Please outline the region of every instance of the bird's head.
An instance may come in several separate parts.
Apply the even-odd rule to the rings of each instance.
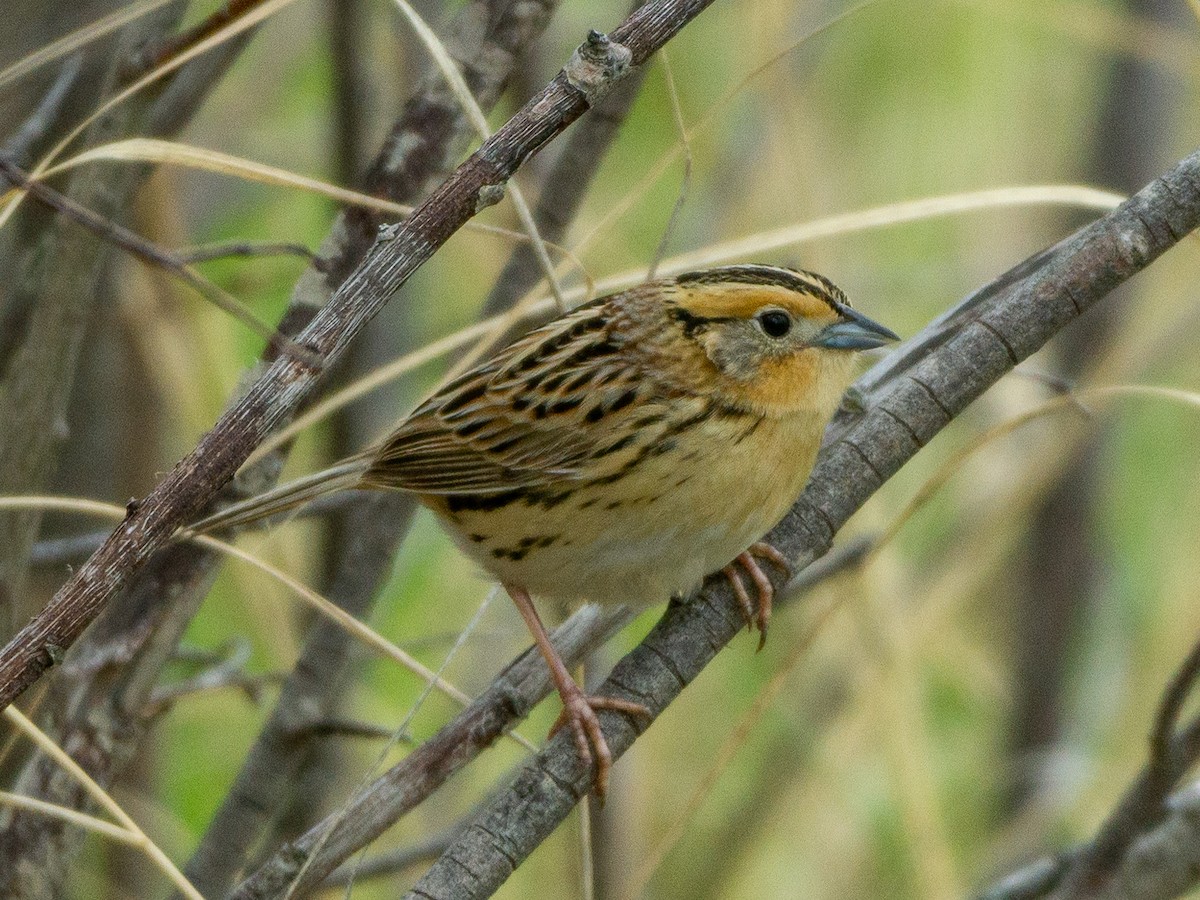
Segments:
[[[666,312],[683,347],[693,344],[714,390],[725,398],[774,416],[804,410],[831,412],[850,381],[854,351],[869,350],[899,339],[896,334],[851,308],[844,294],[828,280],[814,273],[764,265],[737,265],[699,271],[678,276],[667,294]]]

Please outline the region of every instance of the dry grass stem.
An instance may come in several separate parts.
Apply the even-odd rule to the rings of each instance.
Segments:
[[[61,58],[167,4],[170,0],[139,0],[125,6],[30,53],[0,70],[0,89],[42,66]]]
[[[205,900],[169,858],[140,828],[118,803],[77,764],[71,757],[13,705],[8,705],[2,714],[80,784],[97,803],[118,821],[123,828],[136,839],[130,841],[147,855],[150,859],[188,900]]]

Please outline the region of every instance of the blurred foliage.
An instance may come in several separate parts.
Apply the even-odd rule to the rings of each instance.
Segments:
[[[765,651],[739,637],[617,767],[616,785],[597,848],[603,871],[633,878],[674,823],[739,721],[829,604],[840,604],[653,873],[642,896],[657,898],[956,898],[1029,855],[1087,836],[1139,765],[1158,692],[1200,631],[1195,548],[1200,532],[1199,416],[1178,406],[1136,399],[1039,422],[986,446],[864,569],[822,587],[775,622]],[[1134,55],[1173,87],[1174,128],[1147,141],[1147,172],[1162,170],[1194,147],[1200,54],[1184,0],[1176,25],[1150,27],[1110,0],[1067,3],[882,0],[865,4],[808,41],[804,35],[850,8],[845,3],[722,0],[701,16],[668,48],[686,125],[713,117],[689,139],[692,176],[668,254],[823,216],[932,195],[1009,185],[1088,182],[1116,61]],[[1071,445],[1103,432],[1096,548],[1103,574],[1071,642],[1064,739],[1036,759],[1007,757],[1013,661],[1014,571],[1031,509]],[[1095,214],[1066,209],[1021,208],[944,217],[810,243],[761,258],[826,272],[867,312],[908,335],[966,293]],[[304,0],[266,24],[184,139],[321,178],[333,171],[325,7]],[[133,341],[155,362],[147,389],[168,412],[156,469],[163,472],[211,425],[259,341],[178,286],[128,267],[120,307]],[[146,749],[154,775],[123,788],[174,858],[185,859],[233,778],[268,709],[226,690],[179,701],[156,725]],[[595,277],[649,264],[681,186],[681,159],[649,185],[641,180],[679,140],[660,64],[655,63],[629,122],[599,174],[569,246],[633,193],[628,212],[607,223],[580,255]],[[334,209],[321,198],[165,167],[142,196],[138,226],[168,244],[257,239],[319,244]],[[436,669],[490,588],[421,514],[370,624]],[[1187,241],[1110,302],[1125,308],[1103,380],[1142,380],[1200,390],[1194,362],[1197,244]],[[284,671],[295,657],[308,618],[281,587],[231,562],[188,633],[188,645],[214,649],[237,637],[253,642],[252,672]],[[511,246],[494,236],[460,232],[397,300],[408,305],[397,352],[470,323]],[[882,529],[959,445],[1051,394],[1041,382],[1011,375],[894,478],[851,524],[852,533]],[[363,126],[374,146],[425,60],[394,7],[369,5]],[[520,758],[515,746],[502,742],[372,848],[410,843],[465,814]],[[473,693],[528,642],[516,612],[500,597],[448,669],[450,679]],[[579,826],[572,820],[516,873],[499,897],[573,897],[579,893]],[[277,316],[303,263],[287,258],[205,264],[205,271],[269,320]],[[349,714],[388,725],[403,721],[423,686],[365,651]],[[588,27],[607,27],[624,16],[624,3],[567,3],[529,58],[526,87],[552,75]],[[311,584],[320,582],[320,528],[297,523],[246,544]],[[336,797],[378,766],[378,745],[348,741]],[[306,472],[331,459],[328,428],[301,439],[288,471]],[[1019,770],[1039,771],[1040,794],[1013,819],[1002,801]],[[389,395],[397,417],[440,377],[441,364],[427,366]],[[454,710],[435,696],[414,717],[412,735],[428,737]],[[391,897],[414,873],[356,885],[355,898]],[[75,896],[94,896],[105,857],[91,852]],[[649,613],[605,650],[610,661],[635,643],[654,620]],[[520,730],[539,739],[558,710],[550,701]],[[531,193],[557,147],[517,177]],[[485,211],[482,221],[518,228],[507,203]],[[629,881],[605,884],[601,897],[624,897]],[[1052,370],[1053,349],[1021,368]],[[435,24],[450,13],[424,4]]]

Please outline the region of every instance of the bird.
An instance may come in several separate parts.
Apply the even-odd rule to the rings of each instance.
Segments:
[[[693,591],[709,573],[728,577],[747,622],[765,641],[774,589],[759,560],[791,575],[786,556],[759,539],[783,518],[807,481],[828,424],[852,378],[856,353],[898,340],[898,335],[852,308],[842,290],[814,272],[762,264],[742,264],[703,269],[653,281],[590,301],[533,330],[434,391],[380,442],[325,470],[228,507],[189,527],[197,534],[231,528],[293,509],[333,490],[366,488],[407,492],[432,511],[462,551],[502,585],[515,603],[548,667],[564,707],[553,731],[568,725],[600,799],[606,792],[613,760],[596,713],[600,708],[649,717],[646,706],[623,699],[585,695],[552,645],[532,597],[554,604],[559,612],[584,602],[646,606]],[[742,575],[751,578],[757,606]]]

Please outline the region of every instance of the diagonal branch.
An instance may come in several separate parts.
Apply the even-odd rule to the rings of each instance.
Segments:
[[[1200,792],[1196,783],[1171,795],[1172,791],[1200,757],[1200,716],[1181,726],[1178,721],[1184,705],[1200,678],[1200,641],[1194,646],[1164,691],[1150,737],[1148,759],[1142,770],[1133,778],[1091,840],[1052,859],[1042,859],[1005,877],[981,895],[982,900],[1030,900],[1051,896],[1056,900],[1082,900],[1088,898],[1159,900],[1178,896],[1194,887],[1200,878]]]
[[[831,428],[828,442],[803,495],[768,539],[802,568],[826,552],[840,527],[889,477],[990,386],[1118,285],[1145,267],[1200,224],[1200,150],[1113,211],[1052,248],[1028,260],[971,296],[866,375]],[[407,896],[431,900],[490,897],[514,869],[553,831],[590,787],[592,774],[579,760],[571,736],[561,732],[479,815]],[[641,645],[619,663],[599,693],[636,700],[658,716],[745,624],[726,582],[715,577],[692,602],[672,605]],[[608,745],[616,757],[626,752],[646,725],[607,711],[601,714]]]
[[[0,705],[7,706],[52,665],[99,613],[114,594],[208,502],[274,427],[286,420],[309,394],[321,374],[341,356],[349,342],[389,299],[406,279],[479,210],[501,198],[504,185],[518,167],[587,110],[632,65],[641,64],[712,0],[660,0],[640,8],[608,38],[594,32],[560,73],[482,146],[403,223],[382,229],[371,252],[298,337],[298,342],[324,362],[320,365],[281,355],[144,501],[132,505],[129,516],[33,620],[0,653]]]
[[[304,867],[304,879],[295,889],[317,884],[322,874],[330,872],[401,819],[518,722],[554,689],[542,657],[530,649],[501,672],[483,693],[428,740],[361,791],[342,808],[278,851],[237,889],[234,900],[266,900],[279,896]],[[632,613],[623,607],[601,611],[597,606],[585,606],[554,632],[553,641],[567,665],[574,665],[600,646],[632,619]],[[860,564],[872,542],[856,541],[815,563],[796,577],[776,600],[779,609],[796,602],[813,586]]]
[[[547,668],[537,652],[527,651],[505,670],[468,707],[339,810],[278,851],[230,894],[232,900],[273,900],[284,895],[302,897],[321,883],[322,879],[426,798],[515,724],[554,689]],[[576,661],[614,635],[633,618],[626,608],[605,610],[588,605],[554,632],[554,643],[566,660]]]
[[[270,824],[282,821],[278,810],[312,791],[302,791],[299,775],[311,762],[314,743],[300,735],[311,718],[333,714],[350,681],[349,672],[354,649],[342,630],[322,622],[314,624],[274,706],[186,868],[189,877],[207,896],[225,893],[256,847],[273,845],[267,833]],[[367,179],[372,191],[403,202],[417,202],[429,183],[442,179],[451,170],[470,125],[437,72],[422,78],[372,165]],[[355,616],[364,617],[410,524],[415,505],[409,496],[372,492],[358,496],[342,522],[327,594],[338,605]],[[520,53],[543,29],[557,5],[553,2],[513,4],[492,2],[468,4],[454,19],[449,33],[470,87],[482,107],[490,110],[500,98]],[[350,209],[339,217],[321,251],[328,272],[348,274],[367,252],[379,223],[372,213]],[[336,273],[321,279],[314,275],[302,279],[295,296],[304,296],[306,287],[320,299],[312,308],[322,306],[339,281]]]

